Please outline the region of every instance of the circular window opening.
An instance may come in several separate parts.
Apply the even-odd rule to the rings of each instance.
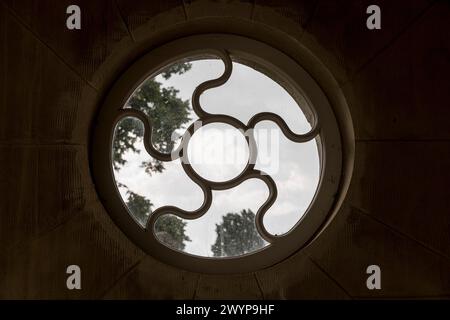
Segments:
[[[342,163],[340,134],[331,106],[320,88],[298,63],[274,48],[250,39],[228,35],[205,35],[180,39],[152,51],[135,63],[119,80],[109,94],[100,112],[95,132],[93,163],[94,176],[102,199],[111,216],[127,235],[150,254],[164,261],[186,269],[205,272],[239,272],[259,269],[276,263],[303,247],[326,221],[337,191]]]

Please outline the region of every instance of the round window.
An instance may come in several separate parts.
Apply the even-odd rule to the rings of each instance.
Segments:
[[[315,81],[296,61],[274,48],[254,40],[234,35],[210,34],[182,38],[151,51],[131,66],[114,85],[101,109],[96,122],[92,152],[92,166],[97,189],[102,201],[112,218],[125,234],[149,254],[165,262],[189,270],[213,273],[245,272],[267,267],[284,259],[307,244],[326,222],[338,191],[342,165],[341,139],[338,125],[327,97]]]

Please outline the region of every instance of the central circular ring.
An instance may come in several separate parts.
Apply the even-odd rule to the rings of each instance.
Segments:
[[[250,153],[249,146],[243,130],[237,128],[227,123],[221,122],[213,122],[202,126],[194,131],[187,145],[187,158],[193,170],[202,178],[213,182],[224,182],[234,179],[243,173],[249,163]]]

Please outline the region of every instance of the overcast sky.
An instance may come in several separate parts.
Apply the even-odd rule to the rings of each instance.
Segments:
[[[278,199],[265,215],[264,223],[269,232],[279,235],[290,230],[302,216],[312,200],[319,181],[319,157],[315,141],[304,143],[295,143],[288,140],[273,122],[266,121],[258,124],[255,131],[259,148],[259,156],[255,168],[269,173],[276,182],[278,190]],[[284,89],[265,75],[249,67],[233,62],[233,70],[231,78],[223,86],[206,91],[201,97],[200,101],[204,109],[211,113],[220,113],[232,116],[245,123],[254,115],[260,112],[269,111],[276,113],[284,119],[291,130],[297,133],[307,133],[311,128],[298,105]],[[132,191],[148,198],[154,205],[153,210],[165,205],[174,205],[186,210],[195,210],[202,204],[203,194],[200,188],[186,176],[178,160],[164,164],[166,169],[161,173],[146,174],[141,165],[142,161],[151,159],[140,142],[136,145],[142,151],[138,153],[129,152],[125,156],[127,162],[120,170],[115,172],[117,181],[127,185]],[[189,145],[189,158],[195,170],[202,176],[211,180],[220,181],[232,178],[241,172],[247,160],[248,152],[244,138],[239,132],[224,124],[217,125],[211,124],[202,128],[193,135]],[[215,224],[220,223],[222,215],[232,212],[239,212],[244,209],[250,209],[255,213],[268,197],[268,190],[265,184],[257,179],[251,179],[232,189],[223,191],[213,191],[213,200],[211,208],[204,216],[196,220],[187,220],[186,232],[192,241],[186,243],[185,251],[192,254],[212,257],[211,246],[216,240]],[[167,87],[173,87],[179,90],[179,97],[189,101],[196,86],[205,81],[220,76],[223,71],[223,63],[219,60],[203,60],[192,62],[192,69],[181,75],[174,75],[168,81],[159,76],[155,79]],[[191,111],[192,122],[199,118]],[[126,201],[125,193],[121,190],[122,195]]]

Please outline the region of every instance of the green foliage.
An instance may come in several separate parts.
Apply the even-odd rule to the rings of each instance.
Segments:
[[[152,142],[156,149],[162,152],[170,153],[175,145],[172,139],[172,133],[190,120],[189,116],[189,101],[183,101],[177,96],[179,91],[172,87],[164,88],[161,83],[152,78],[145,81],[130,99],[127,106],[144,112],[148,117],[153,127]],[[128,151],[139,152],[136,148],[136,142],[144,136],[144,125],[137,119],[130,117],[122,120],[116,128],[113,144],[113,165],[115,170],[119,170],[126,162],[124,155]],[[185,246],[184,241],[191,241],[185,234],[186,223],[173,215],[165,215],[158,219],[155,225],[155,231],[160,241],[173,248],[183,250]],[[119,187],[126,188],[128,197],[126,205],[136,219],[144,225],[152,211],[152,204],[150,200],[130,190],[126,185],[118,183]],[[179,63],[171,66],[161,73],[162,77],[167,80],[174,74],[182,74],[191,68],[191,63]],[[164,169],[163,162],[153,159],[142,164],[148,174],[155,172],[162,172]]]
[[[174,74],[182,74],[190,70],[192,66],[191,63],[187,62],[182,62],[174,64],[173,64],[161,72],[162,77],[166,80],[167,80]]]
[[[190,106],[187,100],[184,101],[177,96],[179,91],[172,87],[164,88],[161,83],[152,78],[146,80],[136,92],[132,96],[128,102],[128,106],[134,109],[141,111],[147,115],[153,127],[152,138],[152,142],[156,149],[162,152],[169,153],[173,150],[174,144],[172,140],[172,135],[174,131],[190,120],[189,115]],[[133,118],[127,118],[120,122],[116,129],[115,136],[113,143],[113,157],[114,169],[117,170],[127,162],[123,157],[126,151],[139,152],[135,147],[136,142],[143,137],[144,131],[142,123],[138,120]],[[191,63],[179,63],[171,66],[161,73],[164,79],[168,79],[174,74],[182,74],[191,68]],[[150,161],[143,163],[147,173],[160,172],[164,169],[163,163],[155,159]]]
[[[131,212],[135,218],[143,224],[147,221],[147,219],[151,212],[151,208],[153,205],[150,200],[149,200],[142,196],[129,190],[127,191],[128,197],[126,204],[128,208]]]
[[[185,235],[185,231],[186,223],[179,218],[175,216],[171,215],[163,215],[156,221],[155,226],[155,232],[160,241],[173,248],[180,250],[184,250],[185,246],[185,241],[192,241],[189,237]]]
[[[143,124],[138,120],[134,118],[129,117],[123,119],[117,127],[115,132],[115,136],[113,142],[113,164],[115,170],[119,170],[121,166],[127,162],[123,157],[126,151],[140,152],[136,149],[135,144],[139,137],[143,137],[144,131]]]
[[[163,215],[155,222],[155,232],[158,239],[168,246],[182,251],[185,247],[184,241],[191,241],[189,237],[185,235],[186,222],[175,216],[171,215]],[[136,219],[141,223],[145,225],[148,218],[152,211],[152,205],[151,201],[138,194],[128,190],[127,192],[128,196],[126,204],[128,208]]]
[[[216,241],[211,248],[214,256],[234,256],[241,255],[260,248],[264,246],[264,240],[260,237],[255,224],[255,214],[249,209],[247,210],[243,210],[239,213],[228,213],[222,217],[222,221],[220,224],[216,224],[216,232],[217,236]]]

